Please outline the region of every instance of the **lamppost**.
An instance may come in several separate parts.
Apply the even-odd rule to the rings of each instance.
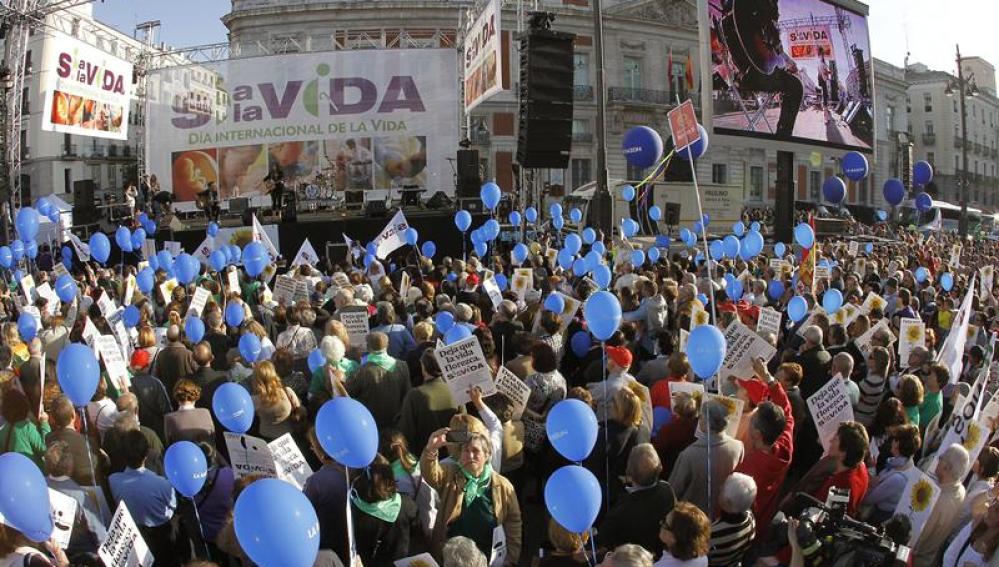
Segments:
[[[967,211],[969,195],[968,158],[967,116],[966,109],[966,97],[976,97],[979,93],[973,73],[965,79],[959,45],[956,45],[956,59],[958,74],[956,81],[948,84],[944,92],[947,97],[952,97],[956,89],[960,96],[960,102],[962,166],[962,171],[958,183],[960,189],[961,211],[959,222],[959,233],[962,237],[967,235],[968,229],[968,216]]]
[[[0,212],[0,230],[3,242],[8,242],[10,238],[10,220],[13,208],[12,203],[12,185],[10,177],[10,133],[9,122],[8,101],[11,90],[14,86],[14,76],[11,68],[4,64],[0,69],[0,110],[0,149],[0,207],[7,209]]]

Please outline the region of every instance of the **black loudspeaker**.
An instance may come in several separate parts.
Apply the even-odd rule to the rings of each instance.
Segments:
[[[78,225],[94,224],[98,222],[98,211],[94,199],[94,182],[91,180],[79,180],[73,182],[73,224]]]
[[[243,226],[252,226],[253,222],[253,215],[257,212],[257,208],[249,208],[249,207],[242,212],[241,218]]]
[[[563,169],[568,167],[572,140],[573,94],[573,46],[574,34],[534,28],[520,37],[520,98],[517,161],[522,167]]]
[[[448,209],[452,208],[453,202],[443,191],[436,191],[426,203],[427,208],[432,209]]]
[[[774,212],[775,240],[779,242],[791,242],[793,237],[792,230],[794,223],[795,186],[794,177],[794,152],[777,151],[777,176],[775,188],[775,205]]]
[[[281,221],[287,223],[293,223],[297,221],[297,194],[293,191],[289,193],[285,192],[283,199],[281,218]]]
[[[364,204],[366,217],[377,218],[386,216],[388,210],[384,200],[371,200]]]
[[[245,197],[239,198],[229,198],[229,213],[236,215],[242,215],[249,207],[250,199]]]
[[[482,183],[480,175],[479,160],[479,154],[478,150],[470,149],[459,149],[457,153],[457,197],[478,197]]]

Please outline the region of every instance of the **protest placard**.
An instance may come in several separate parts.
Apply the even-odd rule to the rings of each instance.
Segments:
[[[680,352],[685,352],[686,346],[687,341],[689,337],[689,331],[680,328],[679,333],[679,343],[678,347]]]
[[[846,303],[835,314],[837,323],[847,327],[860,316],[860,307],[857,306],[851,303]]]
[[[887,305],[887,302],[880,296],[873,292],[869,292],[861,306],[861,314],[868,315],[875,309],[883,311]]]
[[[995,273],[994,266],[990,265],[981,267],[979,270],[980,276],[979,282],[980,286],[980,291],[979,295],[984,298],[990,297],[994,285]]]
[[[160,284],[159,288],[164,304],[168,304],[172,298],[172,291],[180,284],[176,278],[172,278]]]
[[[304,301],[310,301],[311,291],[312,287],[309,281],[304,279],[297,279],[295,285],[294,300],[295,302]]]
[[[839,424],[845,421],[852,421],[854,416],[844,379],[834,377],[814,394],[806,400],[807,405],[814,422],[824,449],[828,450],[830,441],[836,433]]]
[[[915,466],[910,466],[905,473],[907,480],[905,487],[896,507],[894,514],[908,518],[911,525],[907,545],[914,545],[931,513],[941,492],[939,487],[930,476]]]
[[[62,262],[55,262],[53,266],[53,270],[56,281],[60,277],[64,275],[70,275],[68,270]]]
[[[753,360],[761,357],[766,364],[776,353],[776,348],[756,333],[738,321],[734,321],[726,329],[724,334],[727,346],[720,374],[722,378],[733,376],[741,378],[746,378],[754,376]]]
[[[122,305],[126,306],[131,305],[135,290],[136,286],[136,280],[134,276],[130,275],[126,278],[125,289],[123,295]]]
[[[270,477],[277,477],[277,470],[272,453],[267,443],[262,439],[248,435],[243,435],[225,431],[224,436],[229,455],[231,465],[236,480],[252,474],[260,474]]]
[[[97,304],[102,316],[108,317],[117,307],[115,302],[108,293],[102,291],[98,299]]]
[[[85,321],[82,336],[87,344],[95,351],[95,354],[99,355],[96,344],[96,338],[101,335],[93,321],[88,317]]]
[[[703,384],[683,381],[667,382],[671,403],[672,405],[677,394],[686,394],[692,397],[696,401],[698,408],[704,396],[705,390]]]
[[[53,522],[53,529],[51,537],[55,544],[62,549],[66,549],[70,541],[74,524],[76,518],[78,503],[76,499],[53,489],[49,487],[49,501],[50,511]]]
[[[303,490],[306,480],[314,473],[290,433],[287,433],[267,444],[272,456],[277,477]]]
[[[492,278],[487,278],[482,283],[482,287],[488,296],[493,306],[494,310],[499,308],[499,306],[503,299],[502,294],[496,281]]]
[[[295,300],[296,288],[297,284],[294,278],[284,275],[278,275],[275,281],[273,291],[273,300],[286,306],[292,305]]]
[[[408,297],[412,282],[411,277],[407,271],[403,270],[400,276],[399,294],[405,301],[406,299],[409,304]]]
[[[370,326],[367,308],[363,306],[341,308],[338,312],[339,318],[346,328],[352,346],[366,350],[366,340],[367,336],[370,331]]]
[[[133,349],[128,329],[124,326],[124,307],[119,307],[105,319],[111,328],[117,341],[123,357],[126,361],[130,359]],[[137,331],[133,331],[137,336]]]
[[[152,257],[156,255],[156,243],[155,239],[147,238],[143,240],[142,249],[142,253],[143,257],[147,259]]]
[[[689,331],[693,331],[697,326],[708,324],[710,321],[710,316],[698,299],[692,302],[690,323],[689,327]]]
[[[850,241],[848,245],[848,255],[852,258],[856,257],[859,251],[859,241]]]
[[[100,355],[104,362],[109,378],[117,388],[119,392],[124,392],[130,385],[130,378],[126,364],[118,343],[115,337],[110,335],[98,335],[95,341],[96,347]]]
[[[209,299],[211,297],[211,293],[205,287],[197,287],[191,300],[189,308],[187,313],[187,317],[192,317],[200,318]]]
[[[231,291],[241,294],[241,287],[239,281],[239,274],[236,268],[232,266],[226,273],[227,282]]]
[[[768,263],[768,265],[771,269],[775,270],[775,272],[779,274],[781,272],[784,261],[780,258],[771,258]]]
[[[830,267],[827,265],[822,266],[816,265],[814,269],[814,281],[818,281],[823,280],[830,281]]]
[[[61,305],[60,300],[48,282],[44,282],[35,288],[35,292],[38,297],[47,299],[46,310],[49,316],[54,316],[58,311]]]
[[[348,277],[345,273],[341,272],[335,272],[332,276],[332,281],[339,287],[351,287],[350,281]]]
[[[518,268],[514,270],[514,274],[511,283],[511,289],[518,295],[518,300],[523,301],[527,292],[533,285],[533,270],[529,268]]]
[[[764,307],[760,312],[757,327],[757,333],[761,335],[765,333],[772,333],[776,336],[779,336],[782,314],[774,309],[769,307]]]
[[[925,347],[925,326],[922,320],[917,318],[901,318],[899,324],[899,361],[904,366],[908,366],[909,355],[914,347]]]
[[[896,339],[890,329],[890,325],[888,319],[882,319],[872,326],[865,332],[855,339],[855,344],[866,357],[870,353],[871,342],[875,334],[879,332],[886,332],[889,336],[889,343],[893,343]]]
[[[142,537],[124,501],[121,501],[113,517],[105,538],[98,549],[98,555],[106,567],[149,567],[153,565],[154,558],[148,546]]]
[[[444,380],[452,394],[455,402],[459,406],[470,401],[469,391],[477,385],[481,390],[483,397],[488,397],[497,391],[491,372],[480,347],[477,337],[472,336],[435,350],[435,355],[442,371]]]
[[[951,248],[951,252],[948,264],[949,268],[956,268],[960,266],[960,260],[963,247],[961,244],[953,244]]]
[[[36,285],[32,275],[28,274],[23,277],[20,281],[20,285],[24,296],[27,303],[33,303],[36,296]]]
[[[513,404],[513,419],[519,419],[523,413],[531,393],[530,387],[511,371],[504,366],[501,366],[495,377],[496,390],[510,399]]]
[[[564,334],[569,325],[572,323],[576,313],[583,303],[571,296],[561,292],[556,291],[551,293],[559,296],[563,301],[563,310],[559,313],[560,321],[560,332]],[[543,332],[540,325],[541,315],[544,310],[538,310],[535,315],[532,331],[535,336],[542,336]]]

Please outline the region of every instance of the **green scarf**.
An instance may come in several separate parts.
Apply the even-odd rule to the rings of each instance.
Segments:
[[[392,498],[374,503],[369,503],[360,498],[356,492],[351,492],[351,501],[359,510],[375,518],[391,524],[395,522],[401,509],[401,497],[397,492]]]
[[[492,473],[492,468],[488,461],[479,477],[475,477],[458,464],[458,467],[464,476],[466,481],[464,489],[464,504],[466,508],[473,503],[476,499],[483,495],[490,484]]]
[[[392,371],[395,367],[397,361],[385,352],[372,352],[367,355],[367,362],[375,364],[387,371]]]
[[[411,477],[411,476],[420,474],[420,470],[418,461],[414,466],[412,472],[411,472],[405,467],[400,459],[397,459],[390,464],[394,477],[399,478]]]

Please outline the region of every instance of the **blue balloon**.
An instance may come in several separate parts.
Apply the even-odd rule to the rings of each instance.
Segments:
[[[586,265],[587,271],[591,272],[595,270],[596,267],[600,265],[602,257],[596,250],[590,250],[583,259]]]
[[[707,150],[709,146],[709,140],[707,132],[702,125],[698,124],[697,127],[699,135],[699,139],[685,148],[677,152],[680,156],[688,161],[692,161],[700,158]]]
[[[563,213],[563,209],[561,205],[557,202],[550,205],[549,210],[550,215],[552,218],[561,217]]]
[[[641,267],[645,262],[645,255],[644,251],[640,249],[637,249],[632,251],[630,259],[632,265],[636,268]]]
[[[238,246],[233,244],[234,245],[229,245],[229,247],[234,263],[237,263],[241,261],[243,252]]]
[[[954,278],[952,273],[948,272],[941,273],[940,280],[941,286],[944,290],[949,292],[953,289],[954,283]]]
[[[632,219],[628,218],[623,220],[622,224],[622,228],[625,236],[629,238],[634,237],[639,231],[640,227],[638,223]]]
[[[577,465],[566,465],[555,471],[546,481],[544,492],[545,504],[553,519],[571,533],[584,533],[590,529],[600,511],[602,500],[601,488],[597,479],[589,470]]]
[[[14,255],[10,247],[6,246],[0,246],[0,266],[6,269],[10,269],[14,262]]]
[[[515,210],[510,213],[509,218],[509,223],[515,227],[519,227],[522,221],[522,216],[520,212]]]
[[[194,280],[197,275],[197,271],[193,268],[192,264],[188,259],[193,257],[186,253],[182,253],[176,258],[175,269],[178,280],[183,284],[187,284]]]
[[[488,246],[486,242],[479,242],[474,244],[474,250],[476,254],[480,258],[486,258],[488,251]]]
[[[18,330],[22,338],[25,342],[29,342],[36,337],[38,330],[38,325],[33,315],[26,312],[20,314],[17,322]]]
[[[629,202],[633,201],[636,195],[636,191],[634,187],[630,185],[626,185],[622,187],[622,196],[625,201]]]
[[[774,301],[778,300],[783,294],[785,290],[785,287],[782,281],[778,280],[772,280],[768,283],[767,294],[770,299]]]
[[[703,223],[700,221],[695,221],[693,228],[693,234],[697,237],[701,237],[705,231]]]
[[[490,181],[482,184],[480,191],[480,198],[487,209],[492,210],[498,206],[501,198],[501,188],[494,182]]]
[[[135,230],[131,235],[131,242],[133,251],[138,251],[142,250],[143,245],[146,238],[146,231],[140,227]]]
[[[448,311],[440,311],[435,318],[435,326],[438,333],[444,335],[454,326],[455,322],[453,314]]]
[[[597,418],[589,405],[577,399],[566,399],[556,403],[549,412],[546,421],[546,429],[547,435],[553,446],[562,456],[571,461],[578,462],[582,461],[589,456],[597,439],[598,427]]]
[[[38,243],[34,240],[30,240],[25,243],[25,254],[28,258],[33,260],[37,257],[38,253]]]
[[[0,455],[0,513],[4,518],[4,522],[18,531],[31,541],[42,543],[50,539],[54,530],[49,501],[49,490],[44,477],[37,464],[23,454],[15,452],[8,452]]]
[[[653,246],[648,249],[647,254],[649,261],[653,263],[657,262],[660,258],[661,254],[659,248]]]
[[[465,324],[455,324],[444,334],[445,344],[450,345],[472,336],[470,329]]]
[[[787,306],[787,312],[790,319],[794,322],[798,322],[805,318],[808,312],[808,304],[805,298],[798,296],[794,296],[789,302]]]
[[[656,236],[655,242],[657,247],[664,248],[669,248],[670,244],[670,239],[668,235],[660,234]]]
[[[896,178],[891,178],[886,180],[883,187],[883,195],[886,201],[891,205],[896,206],[901,203],[905,195],[905,186],[902,181]]]
[[[664,407],[657,407],[653,409],[652,424],[652,428],[653,436],[655,436],[662,427],[670,422],[672,418],[672,414],[670,410]]]
[[[406,243],[411,246],[415,246],[417,244],[419,235],[417,230],[411,227],[405,231],[404,236]]]
[[[661,159],[664,148],[663,140],[655,130],[646,126],[637,126],[627,130],[622,138],[622,150],[627,163],[633,167],[644,168],[652,167]]]
[[[266,268],[270,261],[270,257],[265,246],[260,241],[253,241],[246,245],[242,252],[242,261],[247,274],[253,277],[259,276]]]
[[[24,274],[22,270],[18,268],[18,269],[14,270],[13,277],[14,275],[14,281],[16,282],[20,282],[24,279]]]
[[[594,282],[602,289],[605,289],[609,287],[612,280],[612,274],[610,268],[606,265],[601,263],[592,269]]]
[[[52,205],[45,197],[41,197],[36,200],[34,207],[40,216],[48,216],[53,209]]]
[[[379,435],[375,421],[367,408],[356,400],[346,397],[338,397],[324,403],[317,414],[315,427],[318,440],[329,456],[346,467],[361,468],[368,466],[377,455]],[[459,324],[456,328],[466,328]]]
[[[824,198],[829,202],[836,204],[841,203],[845,197],[846,193],[846,186],[843,180],[836,176],[831,176],[824,181],[822,188]]]
[[[726,352],[726,342],[724,336],[714,325],[707,324],[695,327],[690,333],[686,345],[686,353],[695,375],[702,379],[707,379],[716,374],[720,368]]]
[[[529,249],[525,244],[521,243],[517,243],[514,247],[512,251],[512,257],[515,264],[519,265],[523,263],[527,258],[529,254]]]
[[[181,494],[186,497],[191,498],[200,492],[207,479],[207,462],[203,451],[192,442],[182,440],[172,443],[167,449],[164,456],[164,471],[172,486]]]
[[[212,251],[208,258],[211,268],[216,272],[221,272],[226,266],[226,257],[224,252],[221,249]]]
[[[919,186],[924,186],[928,184],[932,181],[934,173],[933,166],[927,161],[919,160],[913,166],[913,183]]]
[[[874,250],[874,246],[873,243],[867,243],[865,247],[865,252],[868,254],[872,254]]]
[[[744,237],[740,248],[746,248],[748,254],[752,257],[754,257],[762,252],[765,244],[763,236],[759,232],[750,230]]]
[[[543,305],[546,310],[551,311],[557,314],[561,314],[565,307],[564,299],[558,293],[551,293],[546,298]]]
[[[573,261],[572,268],[573,274],[578,277],[584,277],[589,270],[587,261],[583,258],[578,258]]]
[[[742,297],[744,292],[743,285],[740,280],[734,280],[726,289],[726,294],[730,299],[734,301],[738,301]]]
[[[85,406],[91,401],[100,379],[100,368],[92,349],[83,344],[71,343],[60,351],[57,361],[57,379],[62,390],[77,408]]]
[[[212,408],[216,418],[229,431],[240,434],[246,433],[252,424],[254,417],[254,405],[248,390],[244,387],[234,382],[226,382],[217,388],[212,399]],[[242,352],[242,339],[240,347]],[[244,336],[255,336],[248,334]]]
[[[125,252],[132,252],[132,246],[131,233],[127,227],[123,226],[119,226],[116,230],[115,235],[115,240],[120,249]]]
[[[135,328],[138,324],[141,318],[139,309],[134,305],[129,305],[124,309],[123,316],[123,321],[127,328]]]
[[[186,336],[191,343],[197,343],[201,341],[205,333],[205,327],[203,321],[197,317],[189,316],[185,322],[184,329]]]
[[[713,260],[718,261],[722,260],[726,256],[724,243],[720,240],[715,240],[710,243],[709,248],[709,252]]]
[[[155,283],[155,275],[151,267],[146,267],[139,271],[136,276],[137,285],[142,292],[146,294],[150,293]]]
[[[622,318],[621,306],[616,296],[606,291],[599,291],[589,296],[584,305],[584,317],[590,331],[599,341],[607,341],[620,326]]]
[[[60,300],[67,303],[72,301],[78,294],[78,287],[74,279],[68,274],[63,274],[56,279],[55,286],[55,291]]]
[[[823,295],[822,302],[823,309],[829,314],[833,314],[840,309],[843,303],[843,297],[841,292],[838,289],[832,288],[826,291]]]
[[[365,249],[368,255],[375,256],[377,253],[377,246],[374,242],[370,242],[366,245]]]
[[[572,351],[577,358],[583,358],[588,353],[592,346],[592,340],[589,334],[585,331],[580,330],[576,332],[570,339],[570,346]]]
[[[761,226],[759,222],[752,222],[750,226],[750,230],[756,232],[760,232],[761,228]]]
[[[239,302],[233,301],[227,304],[224,314],[227,325],[234,327],[239,327],[243,322],[245,315],[242,305]]]
[[[795,227],[794,232],[795,241],[804,249],[810,249],[814,244],[814,239],[815,237],[814,232],[811,226],[805,223],[801,223]]]
[[[262,352],[262,344],[259,337],[251,333],[244,333],[241,337],[238,344],[239,350],[242,357],[245,361],[252,364],[258,360]]]
[[[213,221],[208,223],[206,231],[208,237],[214,237],[218,235],[219,228],[218,224]]]
[[[482,228],[486,237],[486,240],[491,241],[496,239],[499,236],[500,230],[499,222],[494,219],[488,219],[484,224]]]
[[[574,255],[567,249],[563,248],[563,249],[559,251],[556,257],[556,260],[558,264],[563,270],[567,270],[571,269],[575,259]]]
[[[101,232],[97,232],[92,235],[89,242],[91,256],[97,261],[102,264],[106,263],[109,257],[111,248],[110,242],[107,236]]]
[[[696,238],[692,232],[688,229],[684,227],[680,229],[680,238],[684,243],[687,247],[691,247],[696,243]]]
[[[20,262],[25,254],[25,247],[23,242],[19,239],[13,241],[10,246],[13,256],[15,262]]]
[[[746,229],[745,225],[741,221],[737,221],[737,222],[733,224],[733,232],[736,237],[742,237]]]
[[[174,260],[169,251],[164,249],[164,250],[159,251],[156,255],[160,268],[165,271],[169,271],[173,268]]]
[[[529,223],[533,223],[537,222],[538,214],[537,209],[532,206],[525,209],[524,216]]]
[[[557,216],[552,218],[552,224],[555,229],[560,231],[564,226],[564,218],[561,216]]]
[[[45,216],[53,223],[57,223],[60,221],[61,213],[57,208],[53,207]]]
[[[508,279],[504,274],[498,273],[494,275],[494,279],[497,285],[501,291],[506,291],[508,284]]]
[[[594,242],[591,246],[591,250],[598,252],[598,254],[602,255],[606,253],[606,247],[603,242],[598,240]]]
[[[569,216],[571,221],[575,224],[579,224],[582,220],[582,211],[578,208],[574,208],[570,210]]]
[[[569,250],[574,255],[579,253],[582,248],[583,242],[579,235],[573,233],[568,235],[565,240],[565,249]]]
[[[234,528],[240,547],[254,563],[262,567],[310,567],[315,563],[320,543],[320,530],[317,515],[311,502],[302,492],[289,483],[272,478],[252,482],[239,496],[233,510]]]
[[[34,208],[28,207],[22,207],[17,213],[15,220],[15,228],[20,239],[25,240],[34,240],[38,234],[39,228],[39,213]]]
[[[470,213],[465,210],[461,210],[456,213],[454,219],[455,224],[459,231],[463,232],[467,232],[470,227],[472,222],[472,218]]]
[[[724,257],[730,258],[734,258],[738,257],[741,247],[741,243],[738,237],[734,235],[727,235],[722,242],[722,249]],[[740,222],[735,226],[741,226]]]
[[[702,305],[706,307],[707,306],[709,302],[709,298],[704,294],[702,293],[697,295],[698,300]]]
[[[431,241],[425,241],[421,247],[421,251],[422,255],[432,259],[436,253],[436,246],[435,242]]]
[[[886,221],[888,217],[888,212],[880,209],[876,211],[876,218],[880,221]]]
[[[844,174],[847,178],[853,181],[860,181],[867,177],[869,173],[869,166],[867,158],[859,152],[852,151],[845,154],[841,163],[841,167]]]
[[[928,193],[923,192],[918,194],[915,199],[915,205],[918,211],[924,213],[929,211],[933,207],[933,203],[932,199]]]
[[[786,245],[779,242],[775,244],[774,249],[776,256],[781,257],[785,256],[786,250]]]
[[[915,269],[914,274],[916,281],[920,283],[924,283],[927,279],[929,275],[928,270],[924,267],[920,266]]]
[[[660,207],[656,206],[649,207],[649,217],[652,221],[657,222],[662,219],[662,211]]]
[[[325,365],[327,361],[321,350],[317,348],[311,351],[307,359],[307,363],[310,373],[313,374],[319,369]]]

